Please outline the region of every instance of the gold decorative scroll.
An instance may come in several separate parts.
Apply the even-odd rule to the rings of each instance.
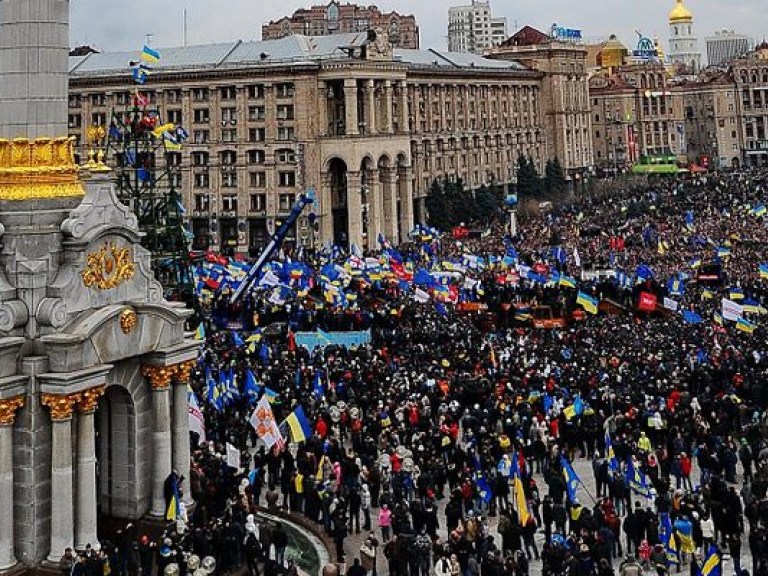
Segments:
[[[50,409],[52,421],[64,421],[72,417],[73,411],[75,406],[80,400],[81,394],[77,393],[68,395],[46,394],[41,394],[41,403]]]
[[[16,396],[8,399],[0,400],[0,425],[13,425],[17,410],[23,406],[25,402],[24,396]]]
[[[105,242],[104,246],[98,251],[88,255],[85,268],[81,273],[85,287],[95,287],[100,290],[111,290],[133,277],[135,273],[135,264],[132,260],[130,248],[118,248],[114,242]]]
[[[74,138],[41,138],[30,140],[21,138],[12,140],[0,139],[0,200],[22,200],[73,197],[83,196],[84,192],[83,186],[79,179],[79,169],[74,160]]]
[[[99,399],[105,392],[106,386],[102,385],[83,391],[80,396],[78,406],[82,413],[94,413],[97,407]]]
[[[138,318],[136,313],[132,308],[127,308],[121,312],[120,317],[120,326],[123,333],[127,335],[131,333],[136,327],[138,322]]]

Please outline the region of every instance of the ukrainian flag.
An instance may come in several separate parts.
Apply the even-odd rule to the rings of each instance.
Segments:
[[[699,572],[700,576],[721,576],[722,572],[722,564],[721,557],[716,546],[714,545],[710,545],[707,555],[703,564]]]
[[[689,266],[693,269],[697,269],[701,266],[702,262],[701,258],[697,257],[695,257],[689,262]]]
[[[721,313],[715,311],[713,315],[713,321],[717,324],[721,326],[725,325],[724,324],[724,320]]]
[[[198,326],[195,333],[195,339],[200,340],[205,340],[205,336],[206,337],[204,324],[201,322]]]
[[[305,414],[301,405],[298,405],[294,411],[285,419],[290,429],[292,438],[294,442],[299,443],[303,442],[312,437],[313,433],[309,422]]]
[[[279,395],[278,393],[273,390],[269,388],[265,387],[264,392],[267,398],[269,404],[273,404],[277,403]]]
[[[768,279],[768,263],[764,263],[766,264],[760,264],[759,267],[759,277],[762,279]]]
[[[731,256],[731,251],[730,247],[726,246],[720,246],[719,248],[718,246],[716,253],[718,257],[722,258],[726,258]]]
[[[606,432],[605,437],[606,459],[608,463],[610,470],[614,472],[618,472],[619,466],[612,443],[612,441],[608,432]]]
[[[525,321],[530,320],[531,316],[531,310],[528,306],[524,308],[519,308],[515,310],[515,320],[521,321]]]
[[[743,318],[738,318],[736,325],[737,330],[750,334],[754,332],[756,325],[753,323]]]
[[[176,521],[177,518],[180,512],[179,499],[178,487],[176,482],[173,482],[173,494],[169,503],[166,513],[166,521]]]
[[[575,279],[564,275],[561,275],[559,279],[559,286],[564,287],[575,289],[577,286]]]
[[[714,292],[709,289],[703,289],[702,292],[702,299],[713,299],[714,297]]]
[[[520,474],[519,463],[519,459],[517,453],[514,453],[512,460],[512,464],[510,472],[510,476],[512,477],[514,498],[517,509],[519,521],[521,526],[525,526],[531,516],[527,504],[527,499],[525,493],[524,488]]]
[[[582,292],[579,292],[577,298],[577,304],[582,306],[586,311],[592,314],[597,314],[598,310],[598,300]]]
[[[145,45],[141,53],[141,60],[149,64],[157,64],[160,59],[160,55],[157,51],[146,45]]]
[[[743,300],[745,297],[743,289],[737,286],[729,288],[729,298],[734,301]]]
[[[765,215],[768,213],[768,209],[765,204],[761,204],[759,205],[754,207],[751,211],[753,215],[757,217],[761,217]]]

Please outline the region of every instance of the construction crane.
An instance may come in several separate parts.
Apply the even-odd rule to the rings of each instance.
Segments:
[[[294,205],[290,214],[275,232],[268,244],[259,256],[244,279],[230,297],[230,304],[234,304],[249,290],[258,279],[261,270],[266,262],[284,241],[288,233],[306,207],[314,203],[315,199],[315,190],[311,188],[305,193],[301,194]]]

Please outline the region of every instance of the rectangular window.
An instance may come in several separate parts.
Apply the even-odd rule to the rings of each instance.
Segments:
[[[206,144],[210,143],[210,132],[207,130],[195,130],[193,133],[193,140],[195,144]]]
[[[222,87],[219,89],[220,93],[220,98],[223,100],[232,100],[236,98],[237,92],[236,87],[232,86],[228,86],[226,87]]]
[[[248,86],[248,95],[249,99],[264,99],[265,93],[265,88],[263,84],[258,84],[254,85]]]
[[[277,140],[280,141],[292,141],[294,138],[294,127],[278,127]]]
[[[208,194],[195,194],[194,199],[194,210],[200,212],[206,212],[209,210],[210,202],[210,198]]]
[[[226,212],[237,212],[238,200],[237,195],[222,195],[222,210]]]
[[[209,109],[205,108],[206,109],[195,109],[193,113],[194,123],[208,123],[210,120]]]
[[[253,212],[262,212],[266,211],[266,194],[258,193],[260,194],[250,194],[250,210]]]
[[[276,85],[276,98],[290,98],[294,96],[295,89],[293,83],[281,83]]]
[[[82,118],[80,114],[68,114],[68,128],[73,129],[80,128],[82,125]]]
[[[228,129],[222,129],[222,142],[227,143],[232,143],[237,141],[237,129],[233,128]]]
[[[294,150],[290,149],[281,149],[277,151],[277,161],[280,163],[292,163],[296,162],[296,154]]]
[[[193,95],[193,100],[197,102],[203,102],[208,101],[209,97],[209,92],[207,88],[195,88],[192,93]]]
[[[221,119],[222,123],[228,123],[235,124],[237,120],[237,108],[233,107],[227,107],[221,109]]]
[[[206,189],[210,187],[210,178],[208,173],[196,173],[194,177],[194,188],[204,188]]]
[[[262,171],[263,172],[251,172],[249,175],[249,183],[251,188],[266,188],[266,173]]]
[[[265,106],[258,105],[260,106],[249,106],[248,111],[248,120],[252,122],[255,121],[263,121],[265,118]]]
[[[247,153],[247,160],[248,164],[261,164],[265,162],[265,150],[249,150]]]
[[[209,153],[197,151],[192,153],[192,164],[197,167],[202,166],[207,166],[209,162]]]
[[[106,113],[93,113],[91,116],[91,125],[100,126],[106,126]]]
[[[115,100],[117,105],[123,106],[131,104],[132,98],[130,92],[118,92],[115,96]]]
[[[221,174],[221,180],[223,188],[237,188],[237,171],[232,171],[230,172],[225,172]]]
[[[104,106],[106,99],[104,93],[95,93],[90,95],[90,101],[92,106]]]
[[[68,104],[70,108],[76,108],[81,106],[81,96],[79,95],[70,95],[68,99]]]
[[[248,134],[248,142],[263,142],[265,139],[265,128],[250,128]]]
[[[294,107],[291,103],[291,105],[277,105],[277,120],[294,120]]]
[[[175,89],[167,90],[165,94],[166,94],[166,103],[179,103],[182,101],[182,97],[181,90]]]
[[[295,187],[296,183],[296,176],[295,172],[278,172],[278,185],[281,187]]]
[[[173,188],[178,189],[182,187],[182,172],[174,172],[170,174],[170,186]]]
[[[169,123],[173,123],[174,125],[179,126],[183,125],[183,115],[182,110],[178,109],[174,110],[167,110],[167,119]]]
[[[291,194],[280,194],[279,197],[278,212],[290,212],[295,201],[295,195]]]

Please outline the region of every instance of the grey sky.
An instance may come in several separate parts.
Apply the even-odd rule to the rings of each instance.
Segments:
[[[183,8],[188,11],[188,40],[190,44],[236,40],[259,40],[261,24],[313,3],[324,4],[328,1],[292,0],[71,0],[72,12],[71,44],[92,44],[105,51],[140,49],[148,33],[155,35],[152,44],[157,47],[182,45]],[[667,49],[667,14],[674,6],[674,0],[527,0],[492,0],[492,10],[497,15],[507,17],[510,34],[518,26],[529,24],[546,31],[554,21],[563,26],[582,29],[586,38],[601,38],[615,32],[630,48],[637,42],[636,29],[651,37],[658,36]],[[725,27],[747,34],[759,41],[764,37],[766,0],[688,0],[686,4],[694,14],[697,31],[704,52],[703,38]],[[448,6],[470,2],[458,0],[378,0],[377,5],[383,10],[394,10],[415,15],[420,26],[422,47],[445,48]],[[359,4],[370,4],[374,0],[361,0]]]

